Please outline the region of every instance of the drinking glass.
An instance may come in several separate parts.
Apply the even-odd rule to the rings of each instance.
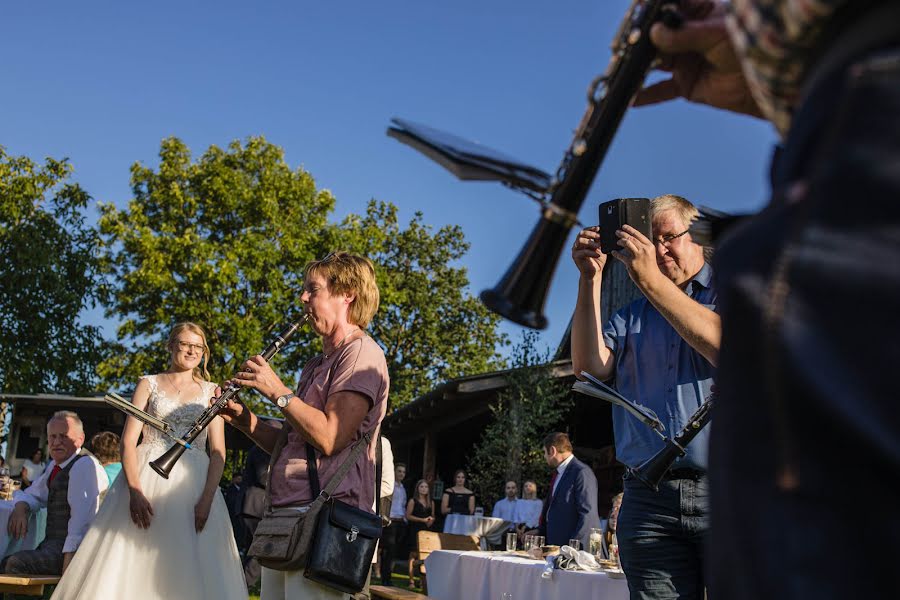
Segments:
[[[524,536],[524,550],[527,552],[533,547],[535,535],[529,534]]]
[[[508,532],[506,535],[506,548],[507,552],[515,552],[517,545],[517,534],[514,532]]]
[[[617,567],[621,565],[619,558],[619,551],[617,541],[616,534],[613,534],[610,544],[609,552],[610,560],[614,561],[614,562]]]
[[[535,547],[541,548],[544,546],[545,542],[545,536],[542,536],[536,535],[533,543]]]
[[[479,506],[477,506],[474,511],[474,516],[481,517],[483,516],[484,511],[483,507]]]
[[[602,554],[602,529],[596,528],[590,528],[589,545],[589,551],[593,556],[598,557]]]
[[[578,539],[573,538],[568,541],[568,545],[575,550],[580,550],[581,548],[581,541]]]

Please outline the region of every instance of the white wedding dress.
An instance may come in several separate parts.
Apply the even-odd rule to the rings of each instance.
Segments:
[[[205,528],[198,535],[194,523],[194,509],[205,485],[209,461],[206,451],[206,430],[199,435],[173,468],[168,479],[161,478],[148,464],[168,449],[174,442],[156,430],[144,425],[142,442],[137,447],[139,476],[143,492],[150,502],[154,514],[149,529],[139,529],[131,520],[127,483],[123,472],[110,488],[95,519],[53,595],[52,600],[89,600],[131,598],[146,600],[225,600],[232,599],[247,600],[248,594],[226,505],[221,494],[216,493]],[[214,391],[214,383],[203,384],[203,392],[195,398],[184,402],[171,398],[158,388],[155,375],[146,376],[151,384],[147,412],[168,421],[179,435],[183,435],[206,407]]]

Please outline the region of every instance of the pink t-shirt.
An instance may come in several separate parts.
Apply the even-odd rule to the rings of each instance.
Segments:
[[[354,442],[362,437],[363,432],[370,432],[371,441],[367,450],[362,452],[355,465],[351,467],[332,496],[370,512],[374,503],[376,445],[381,422],[385,415],[388,396],[389,378],[383,350],[368,335],[344,345],[326,359],[322,354],[310,360],[303,368],[297,394],[304,403],[323,411],[327,400],[337,392],[346,391],[358,392],[369,399],[370,407],[351,443],[336,455],[326,457],[316,450],[319,482],[323,490],[350,452]],[[306,440],[297,432],[292,430],[273,467],[270,477],[270,491],[273,506],[305,505],[313,501],[307,468]]]

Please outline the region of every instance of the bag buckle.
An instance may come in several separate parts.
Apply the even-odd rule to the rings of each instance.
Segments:
[[[347,541],[351,543],[357,539],[359,531],[358,527],[354,525],[346,535]]]

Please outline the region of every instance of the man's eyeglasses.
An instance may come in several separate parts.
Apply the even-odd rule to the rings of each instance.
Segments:
[[[689,232],[689,229],[677,234],[670,234],[657,237],[653,238],[654,245],[661,244],[665,247],[669,248],[674,240],[683,236]]]
[[[199,344],[195,344],[183,341],[177,341],[176,343],[179,350],[183,351],[187,351],[191,349],[201,354],[202,354],[204,350],[204,346]]]

